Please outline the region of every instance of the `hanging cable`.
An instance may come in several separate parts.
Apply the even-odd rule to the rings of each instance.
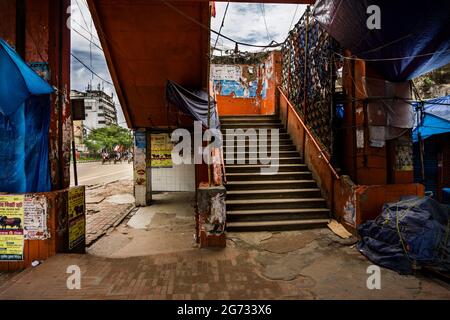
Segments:
[[[84,39],[90,43],[91,43],[96,47],[103,52],[103,49],[98,45],[94,42],[88,38],[79,31],[76,29],[72,28],[72,32],[73,31],[83,38]]]
[[[200,22],[194,18],[188,15],[178,8],[165,0],[158,0],[160,1],[168,7],[175,11],[187,19],[196,24],[204,29],[217,35],[238,45],[250,47],[263,48],[275,48],[280,46],[282,45],[277,43],[275,44],[263,45],[251,44],[235,40],[216,31],[212,29],[208,26]]]
[[[293,18],[292,18],[288,32],[289,33],[292,28],[293,23],[294,25],[295,18],[297,14],[299,6],[299,4],[297,4],[296,7]]]
[[[365,59],[354,57],[347,57],[337,52],[334,52],[334,54],[344,59],[349,60],[356,60],[370,62],[375,62],[392,61],[396,61],[415,58],[424,57],[437,54],[444,53],[450,53],[450,49],[446,50],[438,51],[422,54],[414,55],[401,57],[391,58],[385,58]]]
[[[99,75],[88,66],[80,59],[77,57],[72,53],[71,52],[71,56],[87,69],[89,71],[98,78],[108,84],[112,86],[114,86],[115,85],[111,82],[105,79]]]
[[[267,33],[268,40],[271,44],[272,40],[272,36],[270,34],[267,23],[266,19],[265,10],[264,4],[259,4],[259,5],[262,15],[265,26],[266,31]]]
[[[89,29],[89,27],[87,23],[87,19],[86,21],[82,8],[81,10],[81,6],[79,4],[78,0],[76,0],[76,2],[77,6],[80,11],[83,21],[87,29]]]
[[[227,14],[230,3],[231,2],[228,2],[226,7],[225,11],[220,28],[218,33],[220,34],[222,30],[222,29],[224,26],[225,19]],[[215,43],[213,47],[213,50],[215,50],[217,46],[218,41],[220,36],[218,34],[215,42]]]
[[[72,22],[75,22],[82,30],[86,32],[96,40],[100,43],[101,42],[100,39],[88,30],[82,25],[77,21],[76,20],[72,20]]]

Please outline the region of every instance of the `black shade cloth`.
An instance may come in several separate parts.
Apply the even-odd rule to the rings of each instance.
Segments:
[[[177,107],[184,113],[192,116],[196,120],[202,122],[204,128],[208,128],[208,93],[201,90],[196,90],[190,91],[172,81],[168,80],[166,87],[166,101]],[[216,104],[213,98],[211,98],[211,103],[210,107],[211,111],[211,116],[210,127],[216,129],[220,129],[220,123],[218,115],[216,111]]]

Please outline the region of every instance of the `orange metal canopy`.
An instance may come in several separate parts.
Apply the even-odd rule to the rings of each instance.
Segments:
[[[148,127],[146,128],[166,127],[173,118],[168,116],[167,108],[164,96],[166,80],[170,79],[186,87],[206,88],[207,64],[207,57],[209,45],[209,32],[184,17],[158,0],[88,0],[89,7],[95,24],[99,34],[113,81],[128,124],[132,128]],[[205,25],[210,23],[209,1],[203,0],[169,1],[180,10]],[[294,3],[309,4],[315,2],[311,0],[294,1],[282,0],[261,1],[247,0],[235,2],[278,3]]]

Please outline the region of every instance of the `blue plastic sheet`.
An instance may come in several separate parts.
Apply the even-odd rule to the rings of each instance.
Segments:
[[[50,191],[51,187],[50,180],[48,147],[49,143],[48,139],[50,116],[50,95],[53,91],[52,87],[35,73],[17,54],[6,42],[0,39],[0,90],[0,191],[14,193],[43,192]]]
[[[429,266],[444,272],[450,272],[450,257],[449,214],[450,208],[430,198],[409,197],[395,203],[386,204],[383,208],[380,216],[359,226],[358,231],[361,237],[357,247],[360,252],[373,262],[384,267],[394,270],[402,274],[410,274],[418,267]]]
[[[395,82],[409,80],[450,63],[450,1],[444,0],[423,1],[418,0],[317,0],[314,15],[332,37],[336,39],[343,48],[351,50],[352,54],[361,59],[372,60],[367,63],[380,72],[387,80]],[[381,28],[372,30],[367,27],[367,21],[370,15],[366,11],[370,5],[376,5],[380,8]]]
[[[424,103],[424,107],[422,112],[418,111],[419,113],[419,123],[417,120],[417,114],[415,118],[415,123],[413,131],[413,141],[418,143],[418,134],[420,133],[422,139],[426,139],[434,135],[446,133],[450,133],[450,95],[447,96],[429,100]],[[414,103],[412,108],[416,109],[418,103]]]

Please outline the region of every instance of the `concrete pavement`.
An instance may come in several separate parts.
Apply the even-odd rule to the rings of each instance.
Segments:
[[[381,290],[369,290],[367,284],[369,275],[367,270],[372,263],[360,254],[354,246],[355,239],[342,240],[326,228],[322,229],[286,232],[228,233],[227,249],[196,249],[193,237],[193,194],[183,193],[162,193],[155,196],[155,206],[143,209],[135,215],[152,215],[151,219],[142,222],[145,229],[141,229],[141,223],[126,221],[115,230],[95,243],[85,255],[58,255],[46,261],[42,265],[5,279],[0,285],[0,300],[13,299],[215,299],[422,299],[450,299],[449,285],[424,276],[402,276],[392,271],[380,268]],[[68,280],[67,267],[76,265],[81,269],[81,290],[69,290],[66,285]]]
[[[101,162],[94,162],[90,163],[81,163],[77,164],[78,179],[79,185],[90,185],[110,183],[114,181],[121,180],[131,180],[133,176],[133,165],[128,163],[108,164],[102,165]],[[71,164],[71,185],[74,185],[73,175],[73,164]]]

